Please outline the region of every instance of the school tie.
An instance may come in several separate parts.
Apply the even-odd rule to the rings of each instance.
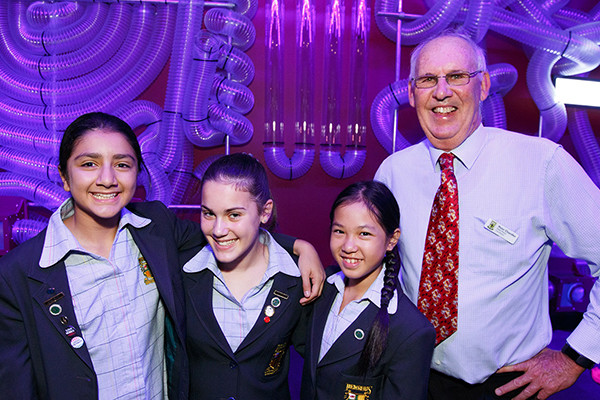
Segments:
[[[457,181],[453,169],[453,161],[455,156],[451,153],[443,153],[439,159],[441,170],[441,182],[436,194],[431,211],[424,252],[419,291],[418,308],[432,323],[436,331],[436,345],[454,333],[457,328],[458,300],[459,232],[458,227],[459,217]]]

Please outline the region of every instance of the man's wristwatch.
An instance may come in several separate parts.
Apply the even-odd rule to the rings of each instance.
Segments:
[[[589,369],[593,368],[595,365],[594,361],[591,360],[575,351],[568,343],[565,343],[561,351],[564,354],[574,361],[578,365],[584,368]]]

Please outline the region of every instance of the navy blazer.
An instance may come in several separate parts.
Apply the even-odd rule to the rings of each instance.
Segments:
[[[39,266],[46,230],[35,237],[19,246],[0,259],[0,397],[10,399],[98,399],[97,380],[86,344],[79,348],[73,348],[65,331],[66,325],[73,326],[78,337],[82,335],[74,312],[64,261],[44,269]],[[178,252],[192,249],[197,251],[205,242],[198,225],[191,222],[178,219],[160,202],[131,203],[128,208],[135,213],[152,220],[150,224],[140,229],[127,226],[136,244],[146,260],[153,276],[166,311],[165,350],[167,361],[169,388],[169,398],[187,399],[188,380],[188,367],[185,352],[185,329],[183,287],[178,262]],[[51,315],[47,301],[60,292],[65,295],[55,303],[62,307],[62,313],[58,316]]]
[[[369,305],[335,342],[320,362],[318,360],[325,324],[337,291],[334,285],[326,283],[322,295],[315,303],[308,331],[301,388],[301,400],[337,400],[348,399],[350,393],[355,394],[357,399],[413,400],[426,399],[430,365],[435,341],[435,329],[402,292],[398,288],[398,307],[396,312],[390,316],[388,343],[377,365],[364,376],[357,375],[356,368],[367,337],[379,308],[373,304]]]
[[[282,301],[268,323],[263,320],[264,314],[260,316],[251,330],[234,353],[230,347],[214,315],[212,306],[213,274],[208,269],[198,272],[184,274],[187,312],[187,347],[190,365],[190,399],[212,400],[216,399],[269,400],[283,400],[291,398],[288,387],[289,345],[298,346],[305,336],[305,322],[311,306],[301,306],[299,301],[303,296],[301,278],[278,273],[274,277],[274,281],[264,306],[271,303],[272,298],[277,297]],[[277,295],[276,291],[285,295]]]

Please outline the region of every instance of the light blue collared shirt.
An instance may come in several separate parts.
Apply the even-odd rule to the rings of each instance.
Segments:
[[[247,292],[239,302],[228,289],[221,271],[218,267],[214,254],[210,246],[206,246],[184,265],[183,270],[188,273],[193,273],[209,269],[213,274],[213,311],[217,321],[232,350],[235,352],[263,312],[263,307],[273,284],[274,276],[280,272],[290,276],[300,277],[299,269],[291,257],[272,237],[267,231],[261,230],[259,240],[267,246],[269,255],[268,266],[259,284]]]
[[[371,303],[380,308],[381,306],[381,291],[384,285],[385,271],[383,267],[375,280],[367,290],[361,299],[351,301],[340,311],[341,306],[345,289],[345,276],[342,271],[330,276],[327,281],[335,286],[338,291],[331,306],[324,329],[320,350],[319,361],[323,358],[336,341]],[[395,290],[393,296],[388,306],[388,314],[394,314],[397,309],[397,303],[398,299],[397,292]]]
[[[69,197],[50,218],[40,261],[40,268],[49,268],[64,258],[75,313],[98,380],[99,399],[167,399],[166,368],[164,353],[164,328],[165,312],[154,281],[149,281],[141,269],[140,252],[126,225],[141,228],[152,221],[132,213],[126,209],[122,210],[117,233],[111,249],[109,259],[87,252],[62,221],[73,214],[73,200]]]

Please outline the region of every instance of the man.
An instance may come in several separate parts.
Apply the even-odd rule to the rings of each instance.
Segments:
[[[456,331],[440,341],[434,351],[429,399],[543,399],[572,385],[583,371],[600,361],[600,283],[596,282],[590,297],[590,305],[583,320],[567,340],[569,346],[561,352],[548,349],[552,334],[548,308],[547,262],[554,241],[568,256],[586,260],[595,276],[600,274],[600,246],[597,235],[600,224],[600,192],[573,158],[558,145],[550,141],[481,125],[480,103],[487,98],[490,84],[483,51],[467,37],[450,31],[417,46],[411,58],[410,103],[415,109],[427,140],[387,157],[374,178],[387,184],[394,193],[400,205],[402,234],[399,245],[402,262],[402,285],[410,299],[418,304],[424,251],[433,199],[440,184],[439,156],[450,151],[454,155],[453,168],[458,195],[458,285]]]

